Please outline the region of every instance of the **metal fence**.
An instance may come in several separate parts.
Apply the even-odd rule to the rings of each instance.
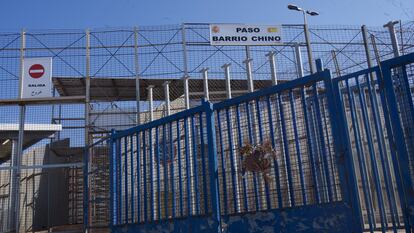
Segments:
[[[406,211],[412,207],[412,155],[411,151],[414,113],[412,94],[413,85],[403,85],[413,78],[413,74],[406,71],[414,62],[414,53],[403,57],[388,60],[373,68],[332,79],[329,70],[322,71],[321,66],[316,74],[214,104],[203,102],[200,106],[142,125],[127,130],[111,133],[111,223],[115,232],[145,232],[153,230],[224,232],[260,232],[265,229],[275,231],[303,228],[310,232],[388,231],[393,233],[404,228],[409,233],[412,229],[412,215]],[[315,220],[333,218],[334,223],[316,227]],[[268,212],[291,216],[286,219],[264,214]],[[307,206],[315,211],[307,214],[300,206]],[[337,203],[343,203],[346,208],[341,210]],[[403,112],[400,105],[408,106]],[[407,127],[403,132],[402,125]]]
[[[151,109],[155,120],[167,115],[163,83],[166,79],[180,84],[171,84],[170,93],[178,98],[170,100],[172,113],[200,104],[199,97],[203,96],[202,87],[193,81],[202,79],[201,68],[209,68],[211,96],[221,93],[219,98],[211,101],[216,102],[227,98],[224,84],[213,80],[225,80],[226,74],[223,65],[230,63],[229,71],[232,81],[233,97],[249,92],[247,84],[235,81],[246,80],[247,70],[244,60],[252,58],[251,69],[254,88],[262,88],[260,81],[266,80],[270,82],[272,75],[268,53],[275,52],[276,76],[280,83],[310,74],[310,68],[303,25],[282,25],[284,42],[281,46],[242,47],[232,46],[209,46],[209,29],[208,24],[185,24],[179,25],[145,26],[133,28],[111,28],[92,30],[28,30],[24,32],[0,32],[0,126],[19,123],[18,91],[20,72],[20,61],[22,57],[53,57],[53,67],[54,97],[79,96],[88,97],[78,103],[46,103],[26,106],[26,124],[62,125],[62,129],[24,148],[23,154],[29,154],[30,150],[46,147],[52,142],[65,141],[69,143],[60,151],[66,162],[55,162],[51,165],[62,166],[83,161],[75,156],[88,152],[87,166],[76,168],[74,174],[65,178],[77,184],[76,193],[66,194],[77,200],[70,214],[78,216],[87,215],[73,222],[70,217],[67,222],[71,224],[84,224],[91,228],[98,227],[98,232],[108,224],[109,213],[104,211],[109,207],[108,189],[109,185],[108,162],[105,157],[109,148],[101,138],[107,137],[111,129],[123,130],[151,120]],[[368,67],[367,60],[363,32],[359,26],[310,26],[310,41],[314,58],[320,58],[333,72],[333,76],[344,75]],[[279,199],[268,201],[266,195],[258,197],[250,188],[242,186],[243,180],[256,181],[256,185],[262,187],[260,177],[236,177],[234,181],[227,174],[225,183],[240,182],[235,191],[229,185],[227,194],[220,196],[222,201],[225,197],[232,203],[227,211],[231,212],[236,208],[249,210],[279,206]],[[286,192],[292,187],[305,190],[306,197],[295,191],[295,204],[316,200],[315,191],[306,185],[313,180],[306,175],[310,172],[308,157],[302,158],[303,166],[300,170],[297,153],[301,154],[308,143],[300,139],[299,153],[296,149],[291,150],[293,171],[291,175],[284,173],[281,178],[291,181],[292,185],[284,187],[270,184],[269,193]],[[299,138],[307,130],[303,128],[305,110],[296,110],[296,123],[291,120],[291,103],[283,103],[281,109],[278,104],[270,107],[275,111],[284,110],[286,123],[286,138]],[[367,33],[376,37],[377,50],[368,45],[371,55],[378,51],[380,60],[395,56],[388,29],[380,27],[367,27]],[[401,54],[412,52],[414,47],[414,22],[399,23],[395,28]],[[222,131],[234,127],[233,155],[240,144],[238,137],[237,120],[227,121],[227,111],[222,109],[214,118],[222,123]],[[4,170],[13,171],[10,159],[12,151],[7,137],[1,137],[0,144],[0,167]],[[262,124],[270,124],[267,115],[267,100],[263,99],[259,103],[238,109],[232,108],[228,109],[230,120],[237,116],[237,111],[245,113],[259,107],[263,111]],[[153,87],[154,95],[153,108],[151,108],[147,89],[131,89],[131,80],[134,85],[138,78],[142,87],[147,87],[146,80],[162,80]],[[189,94],[190,106],[186,106],[186,99],[181,78],[189,76]],[[240,171],[240,167],[232,167],[233,160],[223,159],[224,164],[229,167],[220,168],[219,172],[225,174],[231,170]],[[248,136],[247,124],[256,124],[242,117],[239,122],[243,137]],[[293,104],[298,109],[310,103],[303,103],[296,90],[293,90]],[[0,178],[5,186],[10,185],[9,175],[1,174]],[[284,138],[282,129],[275,128],[276,137]],[[52,221],[42,229],[50,229],[58,224]],[[290,98],[288,93],[281,93],[281,99]],[[222,151],[218,144],[219,153],[230,153],[230,149]],[[5,192],[3,203],[10,203]],[[30,222],[23,215],[19,222]],[[301,169],[304,173],[304,187],[301,180]],[[3,212],[10,208],[9,204],[3,205]],[[229,140],[229,135],[222,134],[223,140]],[[195,119],[194,125],[198,127],[200,119]],[[233,200],[233,191],[240,196]],[[322,114],[326,109],[321,109],[320,117],[327,117]],[[294,124],[301,127],[294,132]],[[79,197],[87,201],[80,204]],[[303,60],[297,60],[299,52]],[[54,169],[71,170],[67,167]],[[284,166],[289,161],[280,161]],[[407,66],[407,70],[413,70],[412,66]],[[325,106],[321,96],[321,107]],[[271,119],[281,123],[282,119]],[[284,200],[282,206],[290,204]],[[86,179],[82,178],[83,174],[87,174]],[[184,126],[180,122],[181,132]],[[404,104],[400,109],[407,109]],[[317,114],[313,111],[306,114]],[[42,162],[35,166],[43,166]],[[269,135],[270,131],[262,134]]]

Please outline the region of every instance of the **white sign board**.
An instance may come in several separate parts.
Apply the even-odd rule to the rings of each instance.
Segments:
[[[215,46],[228,45],[254,45],[276,45],[282,43],[282,33],[280,25],[256,25],[234,24],[210,24],[210,44]]]
[[[51,97],[52,83],[52,58],[49,57],[45,58],[27,58],[23,60],[23,73],[21,83],[21,98],[34,98]]]

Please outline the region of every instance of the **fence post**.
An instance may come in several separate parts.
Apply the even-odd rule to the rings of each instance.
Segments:
[[[114,170],[116,167],[114,152],[115,152],[114,147],[114,143],[113,134],[114,136],[116,130],[112,129],[110,134],[110,138],[108,139],[109,145],[109,163],[110,161],[109,167],[110,187],[109,193],[110,195],[110,216],[109,225],[110,229],[112,229],[114,225],[115,222],[116,224],[116,217],[114,209],[116,200],[115,201],[116,195],[114,195],[114,187],[115,182],[114,175],[115,175]]]
[[[221,219],[220,208],[218,186],[219,188],[218,179],[218,164],[217,159],[216,136],[215,123],[213,106],[214,105],[204,99],[202,105],[204,106],[204,110],[206,115],[206,119],[208,150],[209,173],[210,179],[210,188],[211,198],[212,214],[212,218],[214,222],[212,227],[211,232],[217,232],[217,233],[221,232]]]

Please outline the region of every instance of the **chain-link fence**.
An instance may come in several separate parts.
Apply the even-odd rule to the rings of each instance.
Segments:
[[[243,61],[251,59],[253,79],[258,88],[271,84],[271,72],[267,52],[275,52],[277,78],[279,82],[295,79],[300,76],[299,67],[303,68],[305,76],[310,73],[309,57],[303,25],[282,25],[283,44],[276,46],[210,46],[209,41],[209,24],[185,24],[179,25],[145,26],[133,28],[112,28],[92,30],[28,30],[24,32],[0,32],[0,125],[0,232],[7,231],[10,223],[11,193],[15,168],[12,161],[19,120],[19,105],[12,101],[18,98],[21,57],[53,57],[52,81],[54,86],[53,95],[57,97],[87,97],[80,103],[50,103],[26,106],[24,138],[31,139],[24,143],[20,181],[13,182],[20,185],[20,212],[19,225],[20,232],[32,232],[70,225],[75,226],[83,225],[85,220],[90,228],[99,227],[98,233],[107,225],[109,216],[105,210],[109,209],[107,156],[108,150],[105,139],[111,129],[122,130],[151,120],[148,88],[153,87],[153,119],[167,115],[163,83],[170,81],[171,110],[175,113],[186,108],[185,86],[182,77],[189,77],[189,101],[191,106],[199,105],[202,94],[201,68],[208,68],[209,87],[218,97],[225,92],[223,64],[231,63],[230,72],[232,82],[233,96],[247,92],[246,67]],[[310,41],[314,59],[320,58],[335,76],[347,74],[368,66],[361,26],[310,26]],[[368,42],[372,61],[375,65],[375,52],[379,53],[382,60],[392,57],[394,53],[388,29],[381,27],[367,27],[367,33],[375,36],[378,52]],[[414,52],[414,22],[406,22],[395,25],[400,52],[404,54]],[[299,45],[303,64],[298,63],[296,49]],[[86,196],[84,182],[89,183]],[[85,150],[85,146],[94,144],[92,148]],[[89,160],[83,159],[86,150]],[[87,170],[82,164],[88,160]],[[39,220],[32,216],[43,216]]]

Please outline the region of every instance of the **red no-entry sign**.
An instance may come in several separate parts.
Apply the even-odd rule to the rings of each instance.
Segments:
[[[44,67],[40,64],[36,64],[32,65],[29,69],[29,73],[30,77],[35,78],[35,79],[39,78],[43,76],[45,71]]]

